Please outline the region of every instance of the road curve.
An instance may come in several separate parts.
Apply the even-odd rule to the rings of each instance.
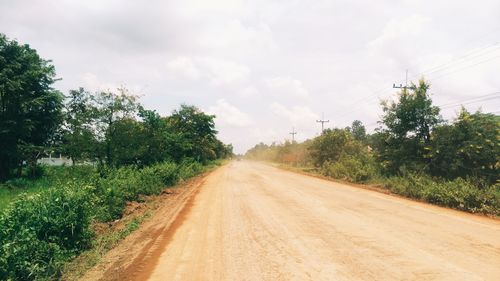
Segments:
[[[194,200],[190,209],[159,257],[151,261],[150,270],[146,276],[151,280],[455,280],[500,280],[500,221],[437,207],[376,192],[285,171],[263,164],[245,161],[231,163],[217,170],[209,176]]]

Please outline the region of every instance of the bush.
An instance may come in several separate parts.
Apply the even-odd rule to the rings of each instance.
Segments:
[[[124,167],[114,170],[106,171],[106,175],[98,181],[97,186],[98,195],[100,202],[100,210],[97,216],[100,221],[108,221],[120,218],[123,212],[126,201],[137,201],[140,195],[148,195],[159,194],[165,187],[174,185],[178,179],[177,164],[170,162],[158,164],[140,169],[132,166]]]
[[[347,155],[343,155],[338,161],[332,162],[328,161],[323,164],[320,171],[323,175],[338,179],[346,180],[352,182],[366,182],[373,178],[377,176],[376,168],[375,167],[368,157],[352,156]]]
[[[166,163],[162,163],[155,166],[155,171],[160,178],[163,185],[161,188],[162,190],[164,186],[171,186],[176,184],[180,178],[179,167],[178,165],[172,162],[164,162]]]
[[[0,218],[0,279],[5,280],[11,279],[30,280],[35,278],[44,278],[55,277],[60,274],[62,263],[89,247],[93,234],[90,229],[90,224],[92,217],[92,206],[95,201],[91,187],[83,187],[69,184],[67,185],[54,187],[35,195],[21,196]]]
[[[180,165],[170,162],[161,163],[141,169],[131,166],[117,169],[103,170],[101,175],[92,167],[49,168],[47,174],[48,182],[56,183],[34,195],[25,194],[21,196],[8,207],[0,216],[0,280],[17,280],[54,279],[59,278],[63,264],[91,246],[93,234],[90,228],[91,220],[108,221],[122,217],[126,201],[138,200],[140,195],[160,194],[165,187],[174,185],[181,178],[191,177],[203,171],[204,166],[195,161],[184,161]],[[19,181],[20,186],[26,183]]]
[[[486,213],[500,215],[500,184],[486,188],[481,188],[469,181],[459,178],[449,181],[437,181],[428,176],[412,174],[407,175],[390,177],[383,180],[383,185],[394,193],[413,198],[422,200],[439,205],[466,211]]]
[[[179,178],[184,179],[186,179],[194,176],[198,174],[203,171],[204,167],[201,163],[191,160],[185,160],[183,161],[182,161],[178,168],[178,172]]]
[[[139,175],[141,171],[134,167],[122,167],[122,168],[106,171],[104,177],[100,178],[96,184],[97,188],[96,192],[99,202],[99,209],[97,213],[97,219],[101,221],[109,221],[120,218],[124,209],[126,201],[133,201],[138,199],[138,196],[142,187]]]

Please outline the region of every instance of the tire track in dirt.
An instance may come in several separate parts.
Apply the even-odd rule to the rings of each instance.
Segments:
[[[162,205],[155,213],[151,219],[144,223],[141,227],[126,238],[116,247],[109,252],[98,265],[84,275],[80,280],[146,280],[151,272],[164,249],[177,230],[182,224],[194,203],[194,200],[204,182],[207,175],[203,175],[194,179],[188,180],[183,187],[175,188],[174,196],[168,196]]]

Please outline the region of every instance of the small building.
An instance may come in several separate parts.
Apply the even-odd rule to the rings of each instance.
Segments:
[[[49,157],[46,157],[38,159],[37,163],[40,164],[51,166],[62,166],[64,165],[69,166],[73,164],[73,162],[71,158],[64,157],[60,153],[58,159],[56,156],[55,158],[50,155],[52,154],[49,154]]]

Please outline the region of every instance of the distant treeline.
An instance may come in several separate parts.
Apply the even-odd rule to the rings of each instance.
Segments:
[[[364,125],[356,119],[349,128],[327,129],[319,136],[301,143],[289,142],[268,145],[260,143],[246,153],[246,158],[279,162],[297,166],[310,167],[325,175],[354,182],[370,182],[385,185],[400,194],[461,209],[496,213],[500,212],[500,116],[494,114],[477,112],[471,113],[463,108],[454,121],[446,122],[439,116],[440,109],[433,105],[428,92],[429,84],[423,80],[400,92],[396,101],[382,102],[383,114],[380,126],[373,134],[367,134]],[[497,209],[491,211],[492,206]]]

